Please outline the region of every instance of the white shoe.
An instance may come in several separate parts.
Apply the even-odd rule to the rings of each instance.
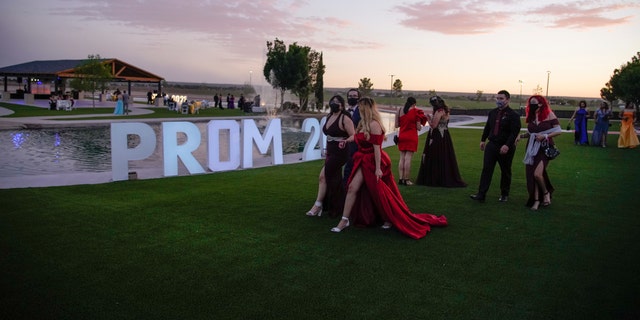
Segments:
[[[337,227],[337,226],[331,229],[332,232],[338,233],[345,229],[346,228],[350,226],[349,218],[347,217],[342,216],[341,219],[341,220],[345,220],[347,221],[345,226],[341,228]]]
[[[311,210],[306,213],[307,216],[316,216],[320,217],[322,214],[323,209],[322,202],[318,201],[317,200],[314,204],[314,207],[320,208],[318,210],[314,211]]]

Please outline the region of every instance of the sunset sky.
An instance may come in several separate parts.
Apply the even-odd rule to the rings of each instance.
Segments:
[[[640,0],[584,0],[580,1],[512,0],[482,1],[477,0],[393,1],[371,0],[340,1],[330,0],[258,0],[254,1],[176,0],[23,0],[0,3],[0,67],[37,60],[82,59],[91,54],[99,54],[104,58],[116,58],[173,81],[239,84],[264,84],[263,69],[267,42],[278,38],[289,44],[296,42],[323,53],[326,69],[324,87],[356,87],[360,78],[370,78],[376,89],[390,89],[391,77],[402,80],[404,91],[473,92],[480,90],[490,94],[504,88],[518,95],[521,81],[523,95],[529,95],[538,85],[545,91],[549,77],[549,96],[597,97],[614,70],[630,60],[640,49]]]

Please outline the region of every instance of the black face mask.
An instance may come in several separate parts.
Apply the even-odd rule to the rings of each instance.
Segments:
[[[358,102],[358,98],[348,98],[347,101],[350,106],[356,106]]]
[[[333,102],[332,101],[329,105],[332,113],[338,112],[340,109],[340,104]]]
[[[539,105],[537,104],[530,104],[530,112],[534,112],[538,109]]]

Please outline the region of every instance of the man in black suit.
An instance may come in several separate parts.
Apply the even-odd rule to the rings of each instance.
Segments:
[[[496,103],[497,107],[489,112],[488,118],[483,131],[480,144],[480,150],[484,151],[483,166],[478,192],[470,196],[474,201],[485,202],[486,195],[491,183],[492,178],[496,163],[500,164],[501,178],[500,183],[501,195],[498,201],[503,202],[507,202],[510,190],[512,174],[512,161],[514,157],[516,149],[515,143],[521,127],[520,116],[513,110],[509,106],[510,96],[509,92],[505,90],[500,90],[496,97]]]

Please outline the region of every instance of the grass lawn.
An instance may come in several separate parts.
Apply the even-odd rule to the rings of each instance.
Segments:
[[[400,187],[404,198],[412,210],[447,215],[450,226],[436,229],[422,240],[413,240],[394,230],[350,228],[339,234],[328,232],[339,220],[326,217],[311,218],[304,215],[315,199],[321,161],[212,174],[78,186],[0,190],[0,308],[4,319],[475,319],[640,319],[640,218],[634,200],[640,180],[640,149],[622,150],[615,148],[616,136],[609,136],[609,148],[574,146],[572,134],[565,134],[556,139],[562,154],[550,164],[549,174],[556,189],[551,206],[534,213],[523,206],[526,200],[522,143],[514,160],[512,193],[508,203],[499,203],[498,169],[485,204],[476,203],[467,197],[477,189],[483,155],[478,148],[480,130],[451,129],[461,172],[470,187],[452,189],[417,186]],[[424,134],[411,168],[416,176],[424,140]],[[392,146],[386,150],[397,165],[398,151]]]

